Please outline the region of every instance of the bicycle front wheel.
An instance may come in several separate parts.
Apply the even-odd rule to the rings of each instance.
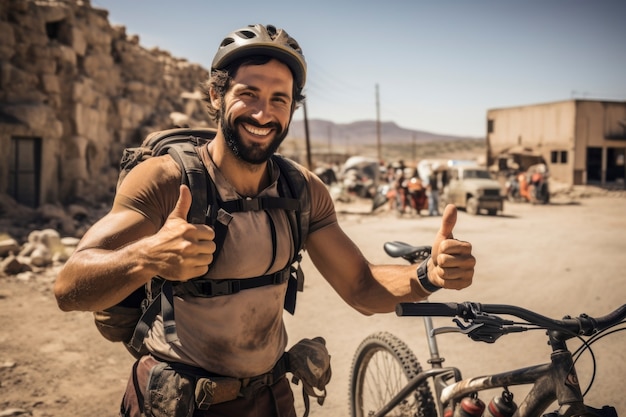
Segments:
[[[407,345],[393,334],[386,332],[379,332],[366,337],[357,350],[353,360],[350,381],[350,405],[352,417],[367,417],[380,409],[385,405],[412,379],[422,371],[420,363]],[[427,381],[418,386],[416,390],[393,409],[387,416],[400,417],[437,417],[434,399]]]

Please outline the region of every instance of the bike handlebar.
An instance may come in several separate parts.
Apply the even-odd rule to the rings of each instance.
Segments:
[[[575,334],[588,336],[618,323],[626,318],[626,303],[605,316],[593,317],[583,314],[575,318],[566,317],[561,320],[556,320],[539,314],[524,308],[510,305],[492,304],[483,304],[470,302],[458,303],[419,303],[400,303],[396,308],[396,315],[401,316],[424,316],[457,317],[474,322],[493,322],[493,315],[501,314],[515,316],[540,327],[552,330],[560,330]],[[500,325],[513,324],[501,320]]]
[[[584,314],[574,318],[568,316],[560,320],[550,318],[521,307],[497,304],[482,304],[473,302],[455,303],[399,303],[396,308],[396,315],[402,316],[458,317],[473,325],[465,327],[456,319],[454,320],[462,331],[474,339],[488,342],[492,342],[503,334],[527,330],[525,326],[501,318],[497,315],[508,315],[515,316],[526,321],[526,325],[531,324],[545,329],[564,332],[570,335],[582,335],[589,336],[615,325],[626,318],[626,304],[604,316],[594,318]],[[384,250],[390,256],[396,258],[402,258],[411,263],[416,263],[428,257],[432,250],[431,246],[415,246],[398,241],[384,243]]]

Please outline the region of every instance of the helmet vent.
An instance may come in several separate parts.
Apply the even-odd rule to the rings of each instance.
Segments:
[[[233,43],[235,41],[231,38],[225,38],[220,45],[220,47],[224,47]]]
[[[246,30],[240,30],[242,31],[238,31],[237,34],[238,35],[243,38],[250,39],[254,38],[257,36],[254,32]]]

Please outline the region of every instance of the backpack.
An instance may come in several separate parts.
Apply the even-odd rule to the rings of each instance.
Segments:
[[[135,291],[117,305],[94,313],[95,325],[105,338],[114,342],[123,342],[134,357],[145,353],[143,341],[157,315],[162,314],[166,340],[172,342],[177,340],[172,296],[186,294],[203,297],[213,297],[231,294],[247,289],[261,286],[288,283],[284,306],[287,311],[294,315],[297,292],[303,290],[304,277],[300,267],[301,253],[308,231],[310,212],[310,201],[307,184],[303,174],[292,161],[275,153],[271,158],[280,171],[278,183],[279,197],[264,197],[223,202],[197,151],[198,148],[215,138],[216,130],[207,128],[178,128],[155,132],[147,136],[141,146],[125,149],[120,162],[120,171],[117,188],[132,168],[150,157],[168,154],[181,166],[181,182],[191,189],[192,201],[187,220],[193,223],[208,224],[214,228],[216,248],[214,263],[228,231],[229,213],[241,211],[257,211],[267,209],[283,209],[287,212],[295,248],[293,257],[284,269],[273,274],[243,279],[206,279],[202,277],[184,282],[171,282],[155,276],[149,283]]]

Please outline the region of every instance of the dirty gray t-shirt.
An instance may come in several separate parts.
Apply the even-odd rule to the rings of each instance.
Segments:
[[[179,341],[170,344],[165,341],[162,319],[159,315],[146,339],[146,345],[151,352],[161,358],[197,366],[218,374],[243,378],[259,375],[270,370],[283,353],[288,341],[282,315],[287,283],[244,290],[235,294],[210,298],[186,296],[174,298],[174,310]],[[233,213],[223,247],[215,263],[210,266],[208,277],[218,279],[233,279],[258,276],[279,271],[287,265],[294,249],[289,221],[284,210],[275,209],[266,211]],[[137,166],[126,178],[116,197],[118,203],[143,215],[159,229],[176,204],[180,182],[180,168],[169,156],[150,159]],[[307,181],[311,198],[310,234],[337,221],[333,201],[324,184],[312,172],[300,167]],[[222,199],[226,201],[241,198],[212,162],[207,150],[204,146],[201,155]],[[278,196],[277,183],[279,172],[278,167],[270,166],[272,183],[258,196]],[[276,234],[276,253],[272,246],[272,227]]]

